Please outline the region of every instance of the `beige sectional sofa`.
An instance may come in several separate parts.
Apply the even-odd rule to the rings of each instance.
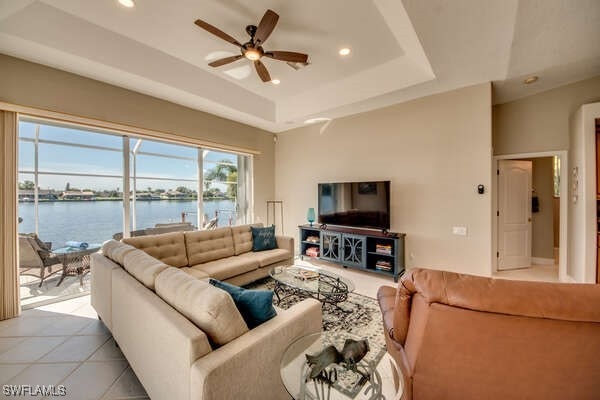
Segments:
[[[252,252],[248,226],[201,232],[172,233],[122,240],[131,244],[112,241],[105,243],[102,253],[93,254],[91,262],[91,301],[99,316],[113,335],[139,379],[152,399],[214,399],[290,399],[279,376],[280,357],[289,344],[301,336],[321,331],[322,321],[320,302],[309,298],[286,310],[277,309],[276,317],[249,331],[228,295],[204,281],[210,276],[240,284],[268,275],[269,266],[290,263],[294,245],[291,239],[278,237],[279,251]]]
[[[185,272],[199,278],[212,278],[228,282],[237,285],[243,285],[267,276],[271,267],[293,264],[294,247],[293,238],[281,236],[276,237],[278,248],[259,252],[252,252],[252,235],[250,226],[262,226],[261,224],[226,227],[204,231],[178,232],[129,238],[121,240],[124,243],[129,244],[147,253],[168,265],[180,268]]]

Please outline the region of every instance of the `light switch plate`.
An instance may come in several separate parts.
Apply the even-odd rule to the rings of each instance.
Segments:
[[[465,226],[454,226],[452,229],[452,233],[455,235],[466,236],[467,234],[467,227]]]

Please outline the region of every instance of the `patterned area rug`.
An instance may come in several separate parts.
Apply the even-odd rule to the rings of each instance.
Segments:
[[[353,336],[359,338],[368,339],[370,350],[364,358],[365,363],[372,362],[377,365],[386,352],[384,334],[380,309],[376,300],[359,294],[349,293],[347,301],[339,304],[341,308],[349,312],[344,312],[335,307],[328,305],[323,306],[323,330],[331,332],[334,338]],[[351,398],[355,397],[363,386],[356,386],[354,377],[347,375],[345,379],[341,379],[333,386]],[[250,289],[266,289],[273,290],[275,283],[273,279],[269,277],[245,286]],[[276,304],[278,299],[274,296],[274,304],[281,308],[286,309],[302,300],[304,298],[293,294],[280,304]]]

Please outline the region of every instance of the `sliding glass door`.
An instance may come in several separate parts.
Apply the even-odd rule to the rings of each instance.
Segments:
[[[47,246],[50,254],[70,243],[99,244],[109,239],[155,233],[169,225],[187,223],[186,229],[212,229],[216,227],[250,222],[252,203],[251,156],[125,135],[121,133],[25,117],[19,121],[19,240],[24,244],[34,236]],[[54,276],[43,279],[33,276],[21,277],[23,305],[35,300],[36,295],[47,299],[58,297],[66,292],[73,294],[85,293],[89,285],[89,276],[82,280],[66,279],[56,286],[62,274],[59,270]],[[29,259],[20,264],[37,265],[36,254],[29,249]]]

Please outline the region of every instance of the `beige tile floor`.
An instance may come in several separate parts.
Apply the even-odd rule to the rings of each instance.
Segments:
[[[21,306],[25,309],[31,308],[88,294],[90,289],[90,273],[85,275],[83,280],[84,286],[80,285],[79,277],[75,276],[69,276],[64,279],[58,287],[57,284],[61,278],[60,272],[43,281],[42,287],[39,287],[39,279],[35,277],[24,275],[20,275],[20,290]]]
[[[559,282],[558,273],[558,265],[532,265],[531,267],[527,268],[503,271],[499,271],[493,274],[495,278],[499,278],[517,280],[537,281],[552,282]]]
[[[91,306],[89,296],[84,296],[24,311],[21,317],[0,322],[0,385],[65,385],[67,395],[59,398],[82,400],[90,399],[148,399],[148,396],[107,330],[97,318],[94,310]],[[0,398],[15,398],[6,396],[0,391]]]

